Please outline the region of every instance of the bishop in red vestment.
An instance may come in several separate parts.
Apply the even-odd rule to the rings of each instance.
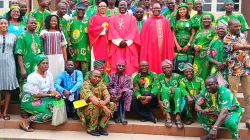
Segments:
[[[98,11],[92,18],[91,16],[90,22],[88,27],[88,31],[90,46],[93,48],[91,49],[92,55],[92,59],[93,63],[95,60],[103,60],[101,59],[107,60],[108,58],[108,53],[109,45],[107,32],[110,18],[105,15],[107,7],[106,3],[105,2],[101,2],[98,6]],[[105,66],[106,70],[109,71],[108,68],[106,68],[106,63]]]
[[[111,17],[109,27],[108,34],[108,38],[111,42],[108,63],[110,63],[111,67],[111,72],[115,72],[116,70],[116,65],[121,58],[125,59],[127,63],[126,71],[125,73],[130,76],[131,75],[137,71],[139,66],[138,62],[139,58],[138,59],[138,54],[140,43],[140,39],[137,27],[137,25],[135,17],[127,13],[127,3],[124,1],[120,1],[119,4],[119,14],[115,15]]]
[[[155,3],[153,6],[153,16],[152,16],[148,19],[147,19],[143,25],[140,35],[141,35],[141,44],[140,61],[147,61],[149,64],[149,70],[154,72],[158,74],[162,73],[161,62],[166,59],[173,61],[175,55],[174,52],[174,38],[171,29],[169,20],[160,14],[161,9],[159,4]]]

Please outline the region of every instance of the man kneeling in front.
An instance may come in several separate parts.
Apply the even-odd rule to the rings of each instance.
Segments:
[[[112,102],[110,102],[110,95],[105,84],[102,82],[100,82],[101,78],[101,72],[97,70],[94,70],[91,75],[89,80],[87,80],[84,82],[80,92],[80,99],[84,99],[88,104],[87,106],[77,109],[77,113],[83,126],[87,128],[87,133],[94,136],[98,136],[103,135],[107,136],[108,134],[105,128],[112,114],[115,110],[115,104]]]
[[[223,127],[229,129],[234,140],[239,140],[239,132],[238,125],[240,121],[242,114],[242,108],[233,93],[227,88],[223,86],[219,86],[219,85],[215,77],[210,76],[206,80],[205,84],[206,86],[201,91],[196,102],[195,108],[198,113],[198,119],[200,123],[208,134],[208,135],[201,138],[201,140],[215,140],[217,137],[217,131],[219,127]]]

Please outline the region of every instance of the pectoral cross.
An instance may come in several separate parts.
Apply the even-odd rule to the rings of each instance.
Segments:
[[[123,24],[125,23],[123,18],[119,18],[118,22],[117,20],[119,29],[121,29],[125,26]]]

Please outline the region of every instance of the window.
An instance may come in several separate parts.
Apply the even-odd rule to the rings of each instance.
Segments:
[[[0,0],[0,10],[7,10],[9,8],[9,4],[7,0]]]
[[[3,9],[5,7],[4,4],[4,0],[0,0],[0,9]]]
[[[205,0],[204,9],[204,11],[216,13],[214,12],[224,12],[224,0]],[[233,0],[235,1],[234,10],[236,12],[241,12],[241,1],[243,0]]]

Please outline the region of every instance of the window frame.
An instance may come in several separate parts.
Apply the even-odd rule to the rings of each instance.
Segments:
[[[8,9],[8,3],[9,1],[4,0],[0,0],[1,1],[3,2],[3,8],[0,8],[0,10],[4,10]]]
[[[218,13],[223,13],[226,11],[217,11],[217,8],[218,4],[225,4],[223,3],[225,2],[220,2],[218,3],[217,0],[211,0],[211,2],[206,2],[203,4],[211,4],[211,11],[207,11],[205,12]],[[240,1],[235,4],[239,4],[239,11],[233,11],[236,13],[241,13],[242,9],[242,0],[238,0]]]

